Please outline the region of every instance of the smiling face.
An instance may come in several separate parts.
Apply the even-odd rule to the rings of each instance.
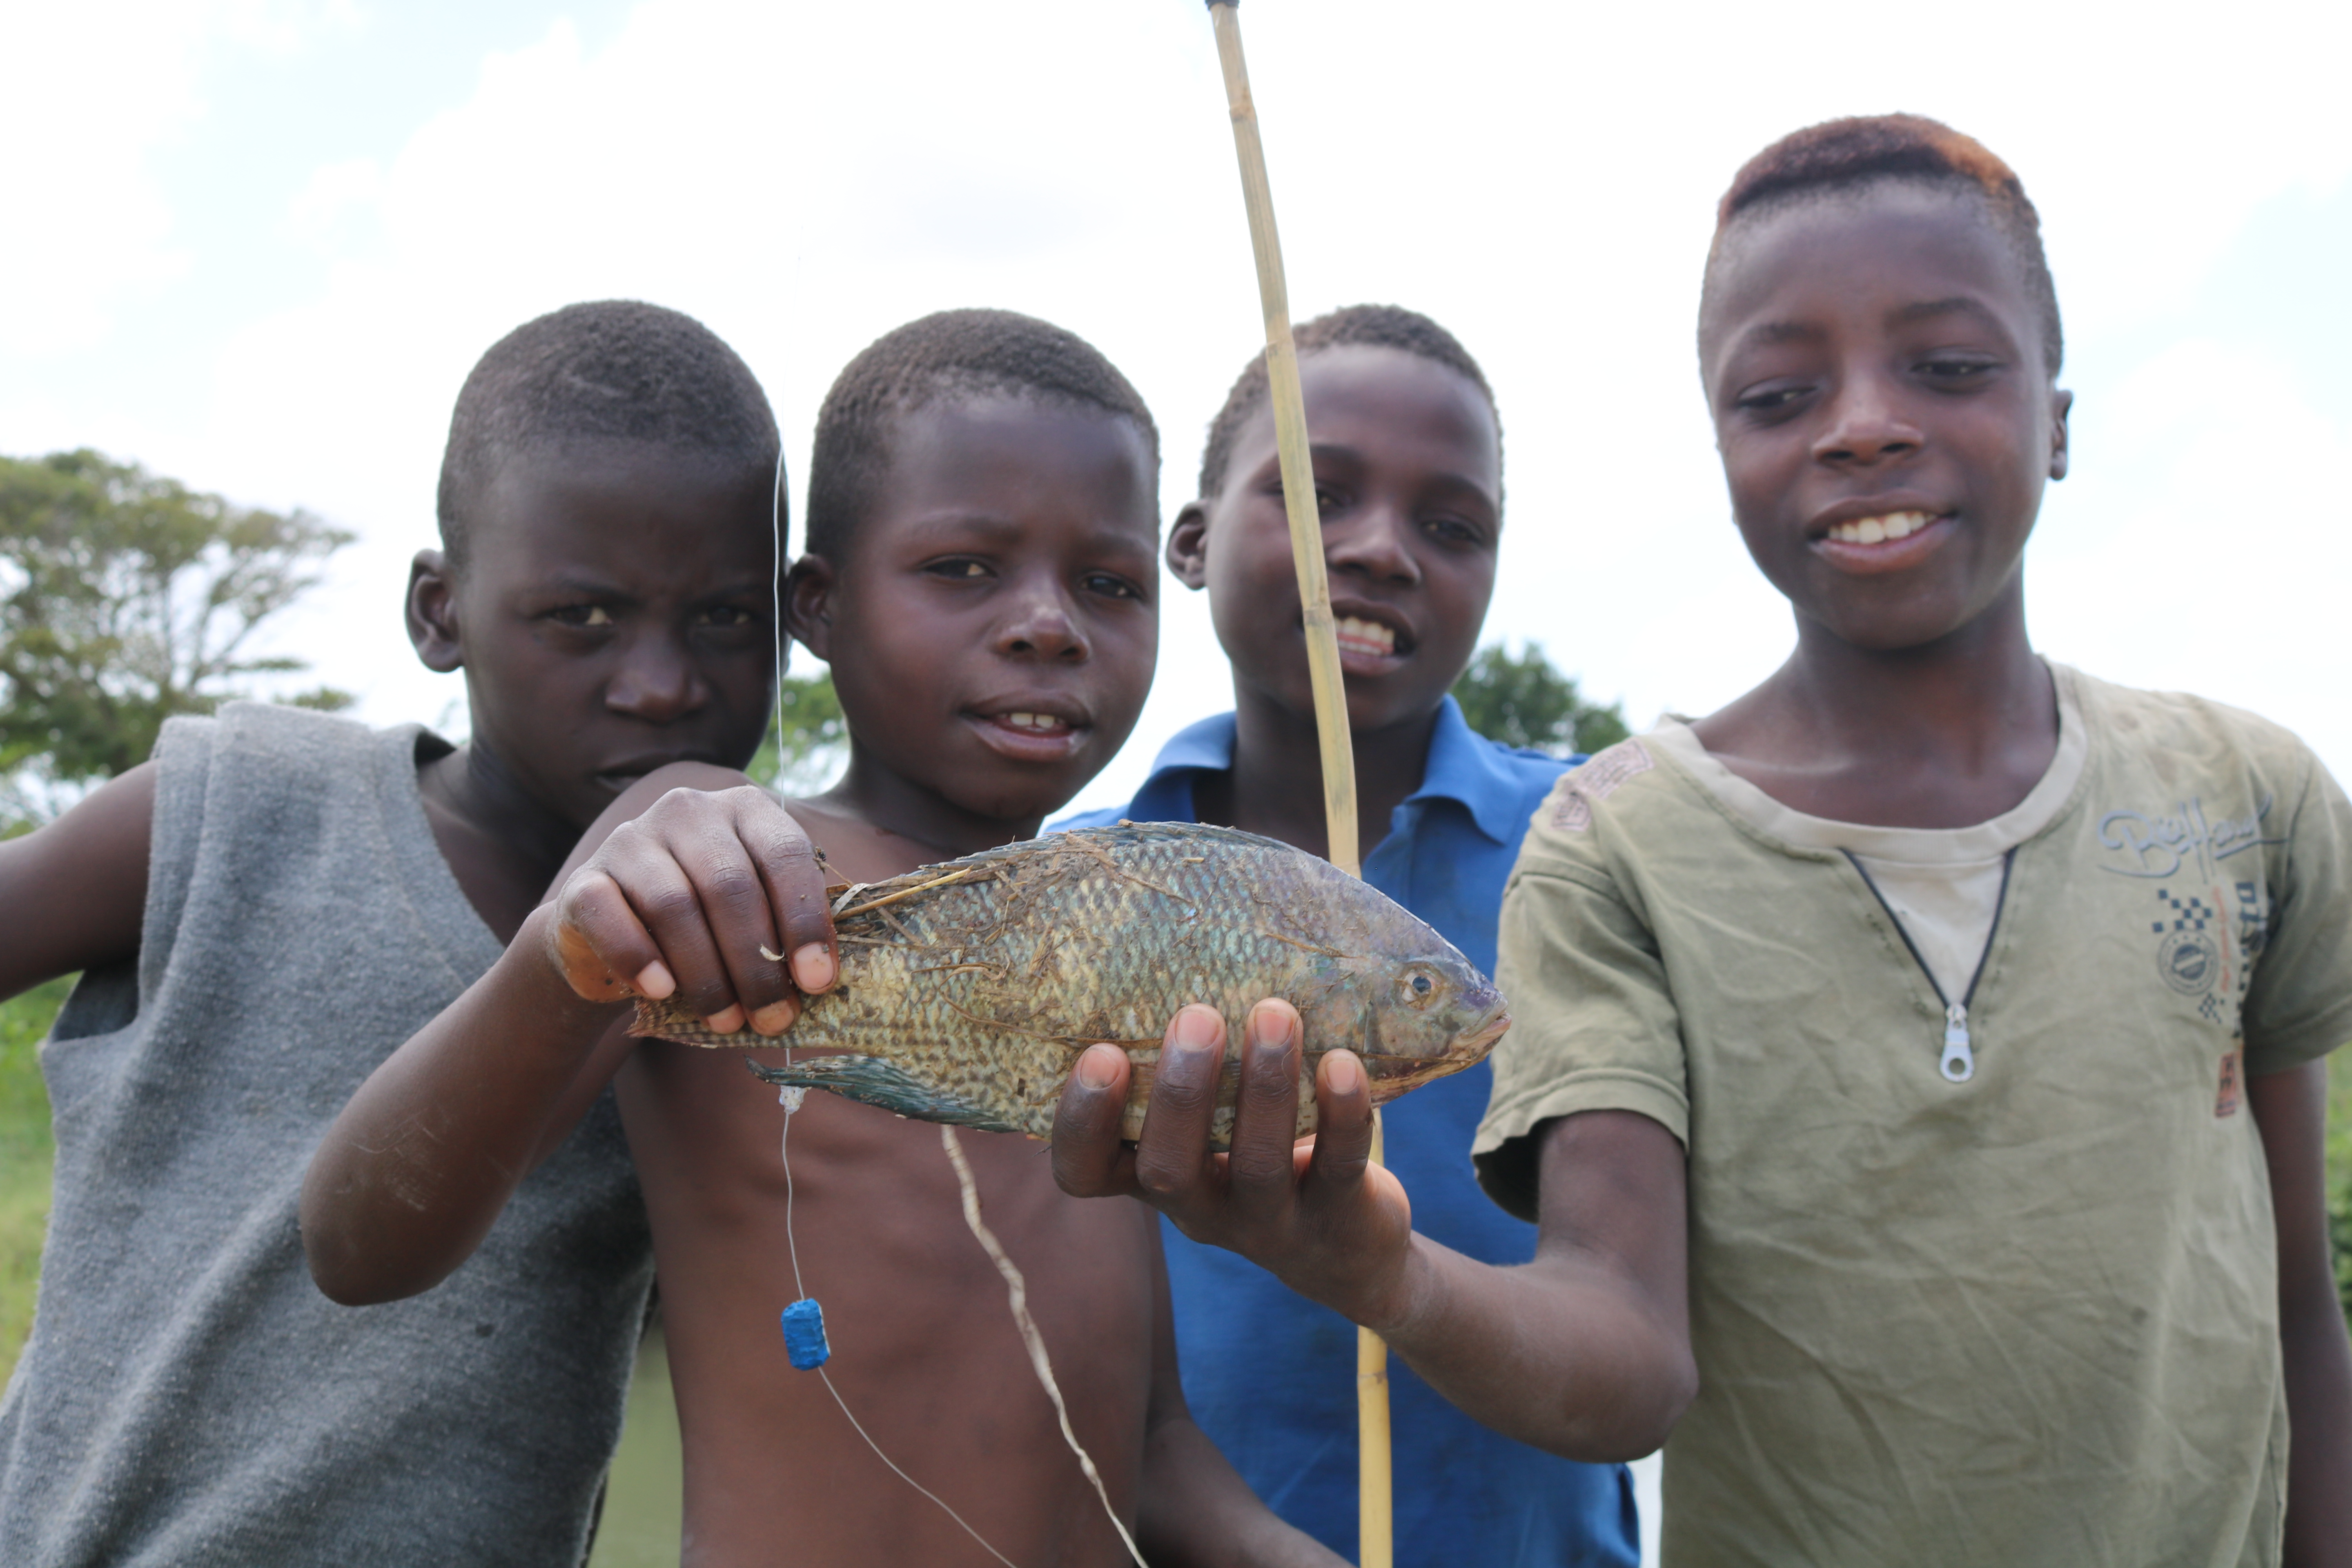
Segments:
[[[893,417],[888,471],[839,563],[806,556],[793,569],[792,630],[829,662],[853,739],[853,780],[894,778],[970,819],[1029,826],[1066,801],[1114,755],[1132,729],[1150,684],[1157,651],[1155,466],[1142,435],[1129,420],[1102,411],[1010,396],[939,401]]]
[[[741,767],[764,733],[772,680],[771,476],[657,445],[611,441],[507,462],[486,488],[465,566],[436,577],[421,572],[411,591],[411,633],[428,666],[466,670],[474,744],[493,755],[528,795],[562,820],[584,828],[634,780],[670,761],[695,760]]]
[[[1856,192],[1802,201],[1743,220],[1717,269],[1701,339],[1702,364],[1736,519],[1758,566],[1792,603],[1803,629],[1877,652],[1917,648],[1965,630],[1998,604],[2021,608],[2021,556],[2047,481],[2065,472],[2067,394],[2054,392],[2021,265],[1974,196],[1912,183],[1883,182]]]
[[[1501,521],[1500,437],[1492,408],[1476,386],[1453,370],[1402,350],[1355,344],[1316,352],[1300,363],[1327,563],[1352,726],[1371,731],[1423,718],[1439,703],[1471,658],[1493,589]],[[1209,588],[1216,633],[1233,665],[1237,689],[1307,719],[1314,710],[1271,410],[1262,407],[1238,433],[1220,493],[1185,508],[1170,534],[1168,563],[1188,587]]]

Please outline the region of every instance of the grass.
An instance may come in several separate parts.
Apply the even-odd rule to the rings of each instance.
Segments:
[[[68,978],[53,981],[0,1005],[0,1381],[13,1367],[30,1329],[49,1204],[53,1154],[47,1101],[36,1051],[73,983]]]

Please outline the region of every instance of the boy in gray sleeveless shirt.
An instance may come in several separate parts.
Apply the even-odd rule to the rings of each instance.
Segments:
[[[35,1325],[0,1409],[0,1563],[26,1565],[438,1563],[567,1567],[583,1559],[652,1276],[646,1223],[611,1096],[600,1096],[520,1191],[464,1275],[415,1300],[354,1311],[323,1298],[304,1268],[296,1208],[304,1166],[330,1121],[378,1062],[491,966],[587,825],[637,775],[679,759],[744,763],[761,735],[771,688],[771,506],[778,438],[765,399],[742,362],[698,324],[667,310],[619,302],[572,307],[523,326],[490,350],[460,394],[441,484],[443,550],[418,554],[406,604],[412,638],[428,666],[467,671],[475,732],[461,749],[411,726],[379,731],[320,715],[243,703],[167,725],[154,756],[42,831],[0,847],[0,994],[79,969],[84,973],[42,1056],[57,1122],[56,1190]]]

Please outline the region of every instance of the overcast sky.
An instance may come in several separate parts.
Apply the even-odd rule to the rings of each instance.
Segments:
[[[1167,510],[1189,497],[1203,425],[1258,338],[1254,281],[1212,39],[1198,0],[728,4],[721,1],[0,4],[0,452],[93,446],[251,504],[309,508],[363,535],[280,639],[380,721],[464,721],[458,683],[415,665],[397,615],[407,556],[432,539],[434,482],[450,403],[473,359],[512,325],[568,300],[634,295],[696,313],[744,353],[776,404],[799,502],[814,409],[845,358],[890,326],[943,306],[1003,305],[1055,320],[1099,343],[1149,397],[1165,431]],[[1783,131],[1834,115],[1906,108],[1950,120],[2011,160],[2042,208],[2068,328],[2074,471],[2044,505],[2028,601],[2039,646],[2108,678],[2236,700],[2298,728],[2341,774],[2352,771],[2343,592],[2352,578],[2352,289],[2351,6],[2329,4],[1627,6],[1252,0],[1243,12],[1299,317],[1362,300],[1410,304],[1447,323],[1486,364],[1506,424],[1510,509],[1489,640],[1532,638],[1637,721],[1717,706],[1769,670],[1791,640],[1785,610],[1737,545],[1695,379],[1691,320],[1713,202],[1740,161]],[[1082,800],[1123,799],[1166,734],[1226,701],[1203,605],[1170,582],[1160,684],[1134,742]]]

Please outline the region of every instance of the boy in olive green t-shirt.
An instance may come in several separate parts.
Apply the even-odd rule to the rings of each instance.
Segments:
[[[1246,1026],[1230,1158],[1205,1153],[1205,1089],[1223,1058],[1223,1030],[1188,1010],[1170,1031],[1139,1147],[1116,1142],[1124,1056],[1090,1050],[1066,1094],[1055,1154],[1069,1191],[1139,1193],[1195,1237],[1234,1247],[1382,1337],[1438,1391],[1490,1426],[1575,1458],[1622,1458],[1664,1444],[1666,1565],[2055,1564],[2068,1568],[2352,1563],[2352,1357],[2330,1270],[2324,1197],[2325,1053],[2352,1035],[2352,806],[2292,735],[2216,703],[2120,689],[2042,662],[2025,634],[2021,560],[2045,484],[2067,467],[2059,317],[2033,211],[2014,174],[1982,146],[1932,121],[1890,116],[1811,127],[1751,160],[1725,198],[1700,304],[1699,357],[1736,520],[1751,556],[1796,612],[1797,648],[1765,683],[1716,714],[1620,745],[1564,777],[1536,818],[1503,913],[1500,981],[1516,1011],[1475,1155],[1489,1193],[1541,1226],[1537,1258],[1517,1269],[1481,1265],[1416,1235],[1394,1176],[1363,1163],[1372,1133],[1363,1068],[1344,1050],[1321,1058],[1313,1154],[1290,1156],[1299,1024],[1280,1003],[1261,1004]]]

